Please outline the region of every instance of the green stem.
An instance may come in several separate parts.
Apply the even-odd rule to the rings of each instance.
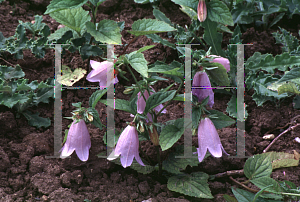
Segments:
[[[160,151],[159,146],[156,146],[157,153],[157,157],[159,165],[158,175],[161,176],[162,172],[162,168],[161,155]]]

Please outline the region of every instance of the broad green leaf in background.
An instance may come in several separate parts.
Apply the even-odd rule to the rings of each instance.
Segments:
[[[178,145],[177,147],[176,145],[175,151],[169,154],[168,158],[165,160],[164,160],[162,165],[164,170],[174,174],[179,174],[183,173],[181,171],[185,170],[188,165],[192,166],[196,166],[200,163],[199,162],[198,158],[176,158],[176,157],[185,155],[184,154],[184,145]],[[193,156],[196,157],[198,156]]]
[[[81,30],[84,29],[86,22],[87,22],[91,20],[91,18],[88,11],[86,11],[81,7],[78,8],[61,10],[56,12],[50,13],[50,16],[58,22],[65,25],[70,28],[74,30],[80,35],[81,35]]]
[[[270,185],[274,185],[273,186],[266,188],[266,192],[267,191],[274,193],[277,193],[283,191],[280,188],[279,184],[275,180],[270,177],[258,177],[260,178],[251,179],[250,181],[255,185],[261,189]]]
[[[217,55],[224,57],[225,57],[225,54],[221,47],[222,39],[222,34],[217,32],[217,23],[212,21],[208,19],[206,19],[202,24],[205,30],[204,29],[204,34],[203,39],[204,39],[206,43],[210,45],[212,49],[211,48],[211,53]]]
[[[276,68],[281,71],[286,71],[287,67],[298,66],[300,65],[300,57],[291,56],[286,52],[280,55],[276,55],[275,58],[270,54],[266,54],[262,55],[261,54],[260,52],[255,52],[253,56],[248,59],[245,65],[245,69],[248,71],[256,72],[260,70],[263,70],[268,72],[269,73],[274,74],[274,72]]]
[[[78,68],[73,71],[67,66],[66,65],[62,65],[62,73],[61,80],[57,82],[59,82],[64,85],[69,86],[71,86],[82,78],[83,78],[86,73],[86,70],[82,69],[83,68]]]
[[[136,36],[140,36],[145,35],[159,33],[173,31],[177,30],[176,29],[165,22],[154,19],[142,19],[135,21],[132,25],[132,30],[128,31],[130,33]]]
[[[217,118],[210,118],[211,120],[214,124],[216,128],[216,129],[220,129],[231,125],[237,122],[226,115],[219,111],[215,110],[210,110],[208,111],[212,114],[209,115],[213,115],[219,117]]]
[[[197,0],[188,0],[190,1],[182,0],[170,0],[172,1],[176,4],[181,5],[192,8],[194,10],[197,12],[197,8],[199,1]]]
[[[244,166],[244,173],[247,178],[251,180],[256,178],[265,177],[270,177],[270,176],[272,172],[272,164],[270,158],[267,153],[262,153],[264,154],[259,154],[252,157],[248,158]]]
[[[87,32],[91,34],[95,39],[95,40],[103,43],[112,44],[120,44],[122,43],[121,40],[120,28],[116,22],[112,20],[110,20],[104,19],[98,23],[97,27],[91,22],[87,22],[86,24]]]
[[[233,26],[234,25],[232,17],[228,7],[227,6],[224,2],[217,0],[212,0],[206,4],[207,6],[207,15],[208,19],[209,19],[216,22],[221,23],[225,25]]]
[[[284,167],[288,167],[297,166],[299,165],[299,159],[297,160],[298,157],[295,155],[300,155],[295,153],[293,154],[292,154],[281,152],[267,152],[266,155],[269,156],[272,163],[272,170]]]
[[[294,68],[289,71],[285,72],[285,73],[282,77],[278,82],[283,82],[290,81],[300,85],[300,67],[296,67]]]
[[[49,103],[49,98],[54,98],[54,80],[53,78],[49,78],[46,83],[41,82],[38,87],[38,89],[34,97],[33,98],[33,102],[36,106],[37,105],[41,102],[44,103]]]
[[[200,172],[197,172],[189,174],[184,174],[170,177],[168,180],[167,186],[169,190],[181,193],[190,196],[201,198],[207,198],[212,199],[213,197],[211,194],[209,187],[207,182],[209,177],[210,176],[205,173]]]
[[[170,90],[172,91],[164,92],[157,92],[154,94],[150,95],[146,102],[146,106],[144,112],[147,114],[150,110],[155,108],[157,106],[172,99],[175,96],[176,92],[175,90]]]
[[[183,123],[183,119],[179,119],[175,121],[174,125],[168,125],[163,128],[160,134],[159,139],[159,144],[161,147],[162,151],[164,151],[172,147],[180,138],[184,132],[185,128],[184,130],[183,124],[181,124],[179,124],[179,120],[180,121]]]
[[[48,37],[48,39],[49,41],[58,40],[62,38],[67,31],[74,31],[70,28],[68,27],[65,27],[61,28],[57,30]],[[74,35],[70,36],[73,37],[73,36]]]
[[[146,77],[148,77],[148,69],[147,62],[143,54],[142,53],[138,53],[135,51],[125,55],[125,60],[139,73],[143,76]]]
[[[254,2],[246,2],[246,6],[244,2],[245,1],[240,1],[242,2],[237,3],[234,8],[233,8],[231,12],[234,24],[249,24],[253,22],[254,20],[254,19],[251,14],[255,11]]]
[[[84,4],[88,2],[88,0],[52,0],[48,6],[46,12],[43,14],[48,14],[53,12],[65,9],[70,9],[80,7],[84,5]]]
[[[27,102],[29,98],[28,97],[27,95],[23,94],[21,94],[15,93],[11,95],[4,93],[0,93],[0,105],[2,105],[2,104],[10,108],[11,108],[18,103],[22,104],[23,103]]]
[[[99,56],[103,54],[103,53],[102,49],[97,46],[88,44],[84,44],[84,45],[80,47],[80,53],[82,60],[88,59],[91,56]]]
[[[95,108],[95,106],[96,106],[98,102],[107,91],[106,87],[105,89],[98,90],[96,91],[90,96],[89,101],[89,106],[93,108]]]
[[[38,128],[42,127],[46,128],[50,126],[51,124],[51,122],[49,118],[43,118],[38,116],[39,114],[40,113],[36,113],[34,114],[27,110],[27,111],[22,112],[22,113],[26,118],[28,120],[28,124],[32,126],[34,126]]]
[[[136,107],[135,109],[131,107],[131,102],[135,101],[133,100],[130,102],[126,100],[120,99],[115,99],[115,109],[125,111],[135,115],[136,113]],[[98,100],[101,102],[107,105],[107,100]],[[114,108],[114,106],[109,106],[112,107]],[[111,103],[110,101],[109,103]]]

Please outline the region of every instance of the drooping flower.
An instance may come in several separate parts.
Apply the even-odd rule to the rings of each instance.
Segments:
[[[139,144],[138,133],[135,127],[130,125],[128,125],[123,131],[120,136],[117,143],[114,153],[117,156],[121,155],[120,159],[121,161],[122,166],[125,168],[131,165],[134,157],[140,165],[145,166],[142,161],[139,155]]]
[[[192,94],[198,97],[198,101],[201,102],[208,96],[209,96],[208,105],[209,107],[213,107],[214,103],[214,95],[213,90],[212,90],[210,81],[206,72],[197,72],[194,77],[193,80],[193,87],[203,87],[201,88],[193,88],[192,90]]]
[[[141,92],[138,93],[137,108],[137,113],[142,114],[143,114],[144,111],[146,106],[146,102],[141,94]],[[163,105],[161,104],[154,108],[155,111],[159,112],[163,107]],[[153,122],[152,117],[150,113],[147,114],[148,120],[145,121],[149,122],[147,121]],[[144,91],[144,95],[147,101],[148,97],[149,99],[149,94],[147,90]],[[165,108],[162,112],[162,113],[166,113],[167,112]],[[154,93],[150,91],[150,95],[154,94]],[[155,90],[151,87],[153,91]]]
[[[224,153],[228,155],[224,149],[221,143],[219,136],[215,127],[213,123],[210,119],[206,117],[205,119],[200,122],[198,129],[198,142],[199,148],[197,148],[199,163],[200,161],[201,163],[204,158],[207,151],[207,150],[215,157],[221,157],[222,155],[222,151],[224,151]]]
[[[90,60],[90,64],[93,69],[87,76],[86,79],[91,82],[99,82],[99,86],[103,88],[105,88],[111,85],[112,81],[114,84],[118,82],[118,80],[116,76],[110,81],[107,82],[107,69],[113,68],[114,64],[113,62],[106,61],[102,62],[98,62],[93,60]]]
[[[207,10],[205,2],[205,0],[199,0],[197,11],[198,16],[198,20],[201,22],[204,22],[207,16]]]
[[[91,142],[89,133],[86,125],[83,119],[82,119],[77,123],[73,122],[68,132],[68,134],[66,142],[62,148],[60,158],[65,158],[71,155],[74,151],[75,150],[78,157],[81,161],[87,161],[89,156],[89,150],[91,146]]]
[[[215,58],[210,62],[213,62],[222,64],[227,71],[227,72],[230,71],[230,63],[228,59],[226,58],[221,57],[216,55],[211,55],[208,57],[217,57]]]

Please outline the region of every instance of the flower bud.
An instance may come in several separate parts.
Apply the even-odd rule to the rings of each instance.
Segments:
[[[87,118],[91,123],[93,120],[93,116],[90,114],[89,113]]]
[[[150,138],[150,139],[155,146],[158,146],[159,144],[159,139],[158,134],[156,128],[157,127],[151,124],[148,131]]]
[[[123,93],[126,94],[131,94],[132,93],[134,89],[132,88],[128,88],[124,90]]]
[[[198,16],[198,20],[201,22],[204,22],[207,16],[207,10],[205,2],[205,0],[199,0],[197,12]]]
[[[138,129],[142,134],[145,130],[144,127],[142,122],[141,121],[138,125]]]

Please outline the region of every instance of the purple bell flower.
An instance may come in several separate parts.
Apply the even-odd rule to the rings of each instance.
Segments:
[[[210,62],[218,63],[222,64],[227,71],[227,72],[230,71],[230,63],[228,59],[226,58],[221,57],[216,55],[211,55],[208,57],[217,57],[215,58]]]
[[[206,117],[205,119],[200,122],[198,129],[198,142],[199,148],[197,148],[199,162],[202,162],[204,158],[207,151],[208,150],[215,157],[221,157],[222,155],[222,150],[223,150],[225,154],[230,155],[228,154],[227,154],[222,145],[218,134],[216,129],[213,123],[210,119]]]
[[[130,125],[128,125],[123,131],[120,136],[117,143],[114,153],[117,156],[121,155],[120,159],[121,161],[122,166],[125,168],[131,165],[134,157],[140,165],[145,166],[142,161],[139,155],[139,144],[138,133],[135,127]]]
[[[74,151],[75,150],[78,157],[81,161],[87,161],[89,156],[89,150],[91,146],[91,142],[89,133],[86,125],[84,120],[82,119],[77,123],[73,122],[68,132],[68,134],[66,142],[62,148],[60,158],[65,158],[71,155]]]
[[[114,84],[118,82],[116,75],[115,78],[110,81],[107,82],[107,69],[109,68],[113,68],[114,64],[113,62],[103,61],[105,62],[99,62],[92,60],[90,60],[90,64],[93,69],[87,76],[86,79],[91,82],[99,82],[99,86],[102,88],[105,88],[111,85],[112,81]]]
[[[209,96],[208,106],[212,108],[214,104],[214,95],[213,90],[212,90],[210,81],[206,72],[197,72],[194,77],[193,80],[193,87],[208,87],[206,88],[193,88],[192,90],[192,94],[198,97],[198,101],[201,102],[208,96]]]

